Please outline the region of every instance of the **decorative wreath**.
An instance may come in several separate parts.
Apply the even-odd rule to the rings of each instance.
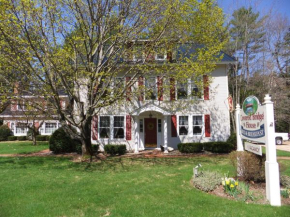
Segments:
[[[153,130],[154,126],[154,124],[153,123],[149,123],[147,126],[148,131],[149,130]]]

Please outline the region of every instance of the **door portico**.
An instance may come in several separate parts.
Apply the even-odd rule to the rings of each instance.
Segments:
[[[147,148],[159,148],[164,147],[164,152],[168,154],[168,141],[167,128],[168,116],[171,114],[163,108],[153,104],[148,104],[136,110],[132,114],[134,121],[134,131],[135,139],[134,144],[135,153],[139,153],[139,150],[143,150]]]

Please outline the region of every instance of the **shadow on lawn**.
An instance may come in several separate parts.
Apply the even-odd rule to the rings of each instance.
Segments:
[[[70,158],[54,157],[2,157],[0,160],[0,168],[8,168],[15,169],[17,168],[26,169],[34,167],[39,167],[39,169],[50,169],[71,170],[75,170],[87,172],[94,172],[94,171],[103,173],[107,172],[132,171],[137,170],[141,167],[151,167],[162,166],[169,167],[182,165],[187,164],[191,164],[194,168],[198,163],[205,164],[218,164],[222,161],[225,161],[226,157],[214,158],[197,157],[187,158],[131,158],[109,157],[107,159],[100,161],[91,163],[83,162],[73,162]]]

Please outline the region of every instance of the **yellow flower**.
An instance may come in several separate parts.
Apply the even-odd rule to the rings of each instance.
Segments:
[[[238,186],[238,182],[235,182],[235,185]]]
[[[235,186],[232,184],[231,183],[230,188],[233,188]]]
[[[230,180],[226,180],[226,185],[229,185],[230,184]]]
[[[225,186],[225,181],[222,181],[222,185]]]

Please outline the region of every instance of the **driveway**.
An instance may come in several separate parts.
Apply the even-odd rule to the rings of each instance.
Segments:
[[[276,149],[279,150],[287,151],[290,152],[290,141],[288,140],[289,141],[284,141],[282,145],[276,145]]]

